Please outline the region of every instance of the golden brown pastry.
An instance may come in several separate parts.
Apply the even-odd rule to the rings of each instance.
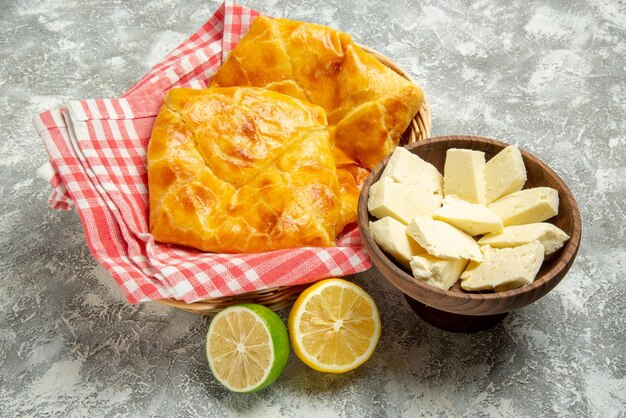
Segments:
[[[325,26],[282,19],[258,17],[251,26],[249,31],[235,48],[211,80],[211,86],[254,86],[267,88],[309,101],[322,107],[327,112],[333,144],[342,152],[337,153],[337,171],[342,192],[342,222],[338,226],[338,232],[348,223],[356,220],[356,208],[360,187],[369,169],[393,151],[403,133],[421,105],[424,95],[419,88],[384,65],[356,45],[348,35]]]
[[[156,241],[190,246],[207,252],[258,252],[289,247],[334,245],[337,225],[340,220],[340,201],[335,162],[324,110],[307,102],[269,90],[245,87],[211,88],[202,90],[176,89],[168,91],[155,123],[147,151],[150,209],[150,229]]]

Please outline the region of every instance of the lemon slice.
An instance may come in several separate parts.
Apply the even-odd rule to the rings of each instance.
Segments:
[[[334,373],[343,373],[358,367],[370,358],[379,340],[381,329],[379,313],[374,301],[361,287],[344,280],[335,278],[321,281],[306,289],[295,302],[289,317],[289,331],[292,345],[296,354],[305,364],[318,371]]]
[[[264,306],[253,304],[243,304],[227,308],[217,314],[211,322],[208,331],[206,345],[206,352],[210,369],[217,380],[229,390],[242,393],[258,391],[272,383],[280,376],[287,362],[289,353],[289,341],[286,328],[282,320],[272,311]]]

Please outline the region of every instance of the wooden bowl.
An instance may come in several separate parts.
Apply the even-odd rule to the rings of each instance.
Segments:
[[[370,186],[378,180],[389,158],[385,159],[373,169],[362,188],[358,205],[358,222],[364,245],[374,264],[391,283],[405,294],[412,308],[426,320],[442,328],[454,331],[476,331],[490,327],[501,320],[506,314],[529,304],[541,298],[556,286],[563,278],[571,266],[577,253],[581,237],[581,221],[578,206],[570,190],[554,171],[537,158],[520,149],[527,171],[527,181],[523,188],[546,186],[556,189],[559,194],[559,212],[557,216],[548,220],[568,234],[570,238],[560,250],[546,259],[533,283],[517,289],[500,292],[467,292],[461,289],[458,282],[448,291],[436,288],[414,279],[410,273],[383,252],[374,241],[369,231],[369,222],[376,219],[368,214],[367,201]],[[433,165],[443,174],[446,151],[450,148],[462,148],[483,151],[488,160],[508,145],[496,140],[470,136],[446,136],[430,138],[424,141],[408,144],[405,148]]]

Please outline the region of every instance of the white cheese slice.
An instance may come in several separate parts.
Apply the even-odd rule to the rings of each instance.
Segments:
[[[502,291],[517,288],[533,282],[540,268],[544,258],[544,248],[538,240],[518,247],[497,249],[487,246],[481,247],[484,257],[483,263],[470,262],[466,269],[461,276],[461,288],[470,291],[489,290]]]
[[[388,177],[401,184],[407,188],[408,192],[423,206],[433,210],[440,207],[443,196],[443,177],[434,166],[402,147],[397,147],[391,156],[381,175],[381,179]]]
[[[486,203],[488,204],[508,194],[522,190],[523,186],[527,179],[527,174],[521,153],[517,147],[513,146],[508,146],[501,151],[487,162],[485,166],[486,198]]]
[[[444,198],[442,207],[433,212],[433,218],[444,221],[452,225],[473,236],[494,232],[502,231],[503,227],[502,219],[494,212],[483,205],[473,204],[459,199],[453,195],[449,195]]]
[[[407,234],[412,238],[431,255],[441,258],[452,259],[467,259],[477,261],[482,261],[482,254],[478,245],[472,237],[464,232],[444,222],[436,220],[429,220],[421,218],[414,218],[411,222],[407,229]]]
[[[397,183],[389,177],[384,177],[372,185],[369,190],[368,203],[368,210],[374,216],[380,219],[389,216],[407,225],[408,225],[413,217],[421,217],[432,218],[433,208],[424,205],[410,193],[404,185]]]
[[[505,196],[489,205],[488,208],[494,211],[503,221],[504,226],[518,225],[525,224],[542,222],[558,214],[559,199],[557,190],[547,187],[537,187],[519,191]]]
[[[533,241],[538,241],[544,246],[544,255],[552,254],[562,247],[569,237],[566,233],[554,225],[549,223],[541,223],[511,226],[506,227],[499,233],[493,233],[486,235],[477,241],[479,245],[488,245],[495,248],[515,247],[527,244]]]
[[[464,259],[443,259],[432,256],[428,254],[422,254],[413,257],[410,262],[410,266],[412,271],[413,277],[435,287],[445,290],[447,290],[454,285],[467,265],[468,261]]]
[[[484,152],[465,149],[460,149],[452,148],[447,150],[444,168],[444,196],[453,195],[470,203],[482,204],[486,204],[485,163],[485,156]]]
[[[389,254],[406,267],[410,269],[410,261],[414,256],[425,252],[425,250],[421,247],[412,239],[406,233],[407,226],[389,216],[370,223],[370,231],[374,240],[381,249]]]

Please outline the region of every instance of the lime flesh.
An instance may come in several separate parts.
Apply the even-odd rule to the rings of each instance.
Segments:
[[[235,392],[244,393],[254,392],[263,389],[275,381],[283,371],[288,359],[289,351],[289,339],[286,328],[282,320],[271,310],[261,305],[253,304],[243,304],[226,308],[215,316],[211,321],[207,335],[206,352],[210,369],[217,380],[228,389]]]

